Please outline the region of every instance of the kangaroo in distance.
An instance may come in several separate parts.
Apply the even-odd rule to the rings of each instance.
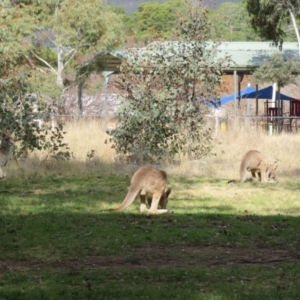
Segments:
[[[6,166],[7,163],[10,157],[12,148],[14,141],[11,135],[5,133],[1,131],[0,132],[1,139],[0,152],[0,179],[4,179],[2,178],[6,177],[6,172],[3,171],[3,167]]]
[[[238,182],[245,182],[247,177],[247,171],[251,173],[253,178],[256,178],[256,174],[258,174],[259,180],[262,182],[266,182],[271,179],[272,180],[276,180],[277,176],[276,175],[276,170],[278,166],[277,164],[277,160],[272,164],[268,163],[268,162],[265,156],[262,152],[255,150],[250,150],[243,156],[240,167],[240,179],[239,181],[235,180],[231,180],[227,183]]]
[[[141,205],[140,206],[140,212],[146,212],[150,214],[158,214],[167,213],[168,211],[166,207],[171,190],[169,187],[167,190],[167,175],[165,171],[154,168],[155,167],[146,166],[138,169],[134,174],[131,180],[131,184],[128,192],[123,202],[118,208],[109,210],[115,212],[119,212],[124,210],[130,206],[138,195],[140,196]],[[151,208],[147,209],[146,199],[150,207]]]

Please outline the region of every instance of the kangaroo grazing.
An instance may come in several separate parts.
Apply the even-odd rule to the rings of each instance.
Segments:
[[[268,163],[267,159],[263,153],[256,150],[250,150],[243,156],[240,167],[240,179],[239,181],[233,180],[231,180],[227,183],[238,182],[245,182],[247,177],[247,171],[251,173],[253,178],[256,178],[256,174],[258,174],[259,180],[262,182],[266,182],[269,180],[276,180],[276,170],[278,166],[276,161],[272,164]]]
[[[171,189],[169,188],[165,191],[166,197],[161,197],[159,202],[158,207],[162,209],[166,209],[166,208],[168,201],[168,196],[170,195],[171,191]],[[152,201],[152,197],[147,197],[148,206],[151,207]],[[143,199],[141,195],[140,196],[141,201],[142,203]]]
[[[6,165],[10,157],[13,144],[14,141],[12,137],[9,135],[1,131],[0,132],[1,139],[0,152],[0,179],[4,179],[2,178],[6,177],[6,172],[4,172],[2,168]]]
[[[171,190],[170,188],[166,189],[167,183],[167,175],[165,171],[157,169],[153,167],[148,166],[139,168],[134,174],[131,180],[131,184],[128,192],[124,200],[118,208],[110,210],[115,212],[119,212],[124,210],[130,206],[138,195],[140,196],[141,205],[140,206],[140,211],[142,212],[146,211],[150,214],[156,214],[167,213],[168,211],[166,207]],[[151,208],[147,209],[146,204],[146,198],[150,207]],[[160,206],[160,209],[157,208]]]

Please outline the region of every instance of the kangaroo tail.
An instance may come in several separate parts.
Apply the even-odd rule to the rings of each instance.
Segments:
[[[121,205],[117,208],[110,210],[114,212],[119,212],[124,210],[130,206],[133,202],[140,191],[142,189],[138,187],[134,187],[130,186],[129,190],[126,196]]]

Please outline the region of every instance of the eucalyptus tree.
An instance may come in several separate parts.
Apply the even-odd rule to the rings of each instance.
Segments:
[[[58,0],[41,1],[37,0],[21,0],[19,1],[6,1],[6,4],[1,5],[1,28],[12,42],[8,47],[18,44],[20,49],[19,53],[25,58],[26,65],[31,72],[34,79],[42,78],[42,82],[39,81],[40,86],[45,84],[47,81],[57,85],[52,86],[52,90],[58,89],[61,93],[70,86],[66,74],[75,72],[76,66],[82,62],[82,57],[86,56],[90,56],[98,52],[113,48],[121,43],[121,23],[118,17],[110,8],[105,0],[90,0],[86,1]],[[51,91],[50,87],[47,91]]]
[[[81,63],[82,57],[91,56],[95,53],[109,49],[121,43],[121,26],[115,13],[111,11],[105,0],[72,1],[68,0],[49,0],[45,1],[33,0],[13,0],[9,1],[1,0],[0,5],[0,119],[1,130],[9,130],[15,133],[17,153],[21,154],[24,150],[43,149],[49,151],[50,156],[69,158],[70,156],[63,141],[63,127],[60,123],[55,127],[44,126],[40,127],[36,119],[40,118],[47,119],[53,112],[51,101],[60,100],[64,91],[70,86],[70,74],[75,78],[74,74],[77,66]]]
[[[148,41],[158,39],[171,38],[173,30],[176,25],[177,19],[177,15],[182,8],[185,0],[170,0],[163,3],[154,2],[144,3],[140,4],[135,12],[131,16],[131,21],[132,31],[136,38]]]
[[[133,24],[131,16],[127,13],[123,7],[116,5],[111,5],[110,7],[111,11],[115,13],[122,23],[123,24],[124,32],[126,36],[127,39],[129,35],[133,35],[134,31],[135,24]]]
[[[264,61],[264,63],[257,68],[253,74],[255,80],[258,84],[267,83],[277,83],[279,89],[291,83],[295,83],[296,75],[299,74],[300,68],[299,63],[294,59],[285,60],[280,52],[277,52],[272,55],[270,59]]]
[[[127,59],[122,63],[118,83],[119,87],[122,91],[121,106],[117,114],[117,127],[109,133],[115,149],[120,154],[132,156],[140,163],[152,161],[156,162],[175,158],[181,153],[196,159],[211,154],[211,142],[210,129],[205,127],[206,121],[205,115],[209,112],[205,100],[215,95],[215,88],[221,81],[222,70],[226,62],[217,58],[217,49],[215,43],[207,43],[209,28],[207,13],[202,1],[196,0],[192,1],[186,0],[177,24],[177,41],[163,42],[153,42],[144,49],[128,51]]]
[[[272,55],[270,59],[264,61],[264,63],[257,68],[253,74],[255,81],[260,84],[269,83],[273,84],[273,86],[276,90],[278,87],[278,91],[280,94],[280,89],[285,86],[292,83],[295,84],[297,75],[300,71],[300,67],[298,61],[294,59],[285,60],[280,52],[277,52]],[[280,107],[283,103],[273,97],[272,101],[277,101],[276,107]]]
[[[211,34],[212,38],[219,39],[227,41],[239,41],[260,40],[260,37],[258,35],[250,25],[251,24],[249,15],[247,11],[245,2],[236,3],[230,2],[224,2],[217,7],[217,9],[211,10],[209,15],[209,19],[211,23]]]
[[[287,25],[291,23],[293,24],[295,34],[297,38],[298,44],[300,45],[300,39],[299,30],[297,22],[297,18],[299,18],[300,14],[300,0],[246,0],[247,5],[247,9],[251,17],[251,22],[253,27],[260,35],[262,37],[266,39],[271,40],[277,45],[281,46],[283,42],[287,36]],[[299,58],[300,56],[300,46],[299,47]]]

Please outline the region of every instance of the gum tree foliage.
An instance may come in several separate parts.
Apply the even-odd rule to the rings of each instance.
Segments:
[[[42,119],[45,121],[50,121],[52,110],[50,106],[38,102],[38,95],[33,92],[28,84],[28,80],[25,75],[6,81],[1,80],[0,101],[0,127],[2,131],[12,133],[14,138],[14,157],[17,158],[21,156],[26,157],[30,151],[36,150],[43,150],[47,154],[45,158],[68,159],[72,156],[67,145],[63,141],[64,132],[63,131],[63,125],[60,124],[52,128],[50,123],[39,126],[38,119]]]
[[[125,9],[123,7],[115,5],[111,5],[110,8],[111,11],[114,12],[121,21],[123,26],[124,33],[127,39],[135,34],[134,33],[134,32],[136,28],[136,24],[134,24],[132,20],[132,16],[130,14],[126,13]]]
[[[279,52],[273,54],[269,60],[265,60],[263,64],[253,73],[254,78],[257,83],[272,83],[276,82],[278,87],[278,91],[280,94],[280,89],[285,86],[289,84],[296,84],[296,74],[299,74],[300,68],[299,63],[296,59],[292,59],[285,61],[281,53]],[[276,107],[282,106],[282,101],[280,104],[280,99],[275,99],[276,103]]]
[[[291,23],[293,24],[295,35],[296,33],[297,40],[300,46],[300,39],[298,25],[296,20],[300,15],[300,0],[246,0],[247,6],[247,10],[251,17],[251,23],[254,29],[258,32],[260,36],[268,40],[273,41],[275,45],[282,45],[283,41],[286,40],[287,34],[287,26]],[[299,58],[300,56],[300,47],[299,49]]]
[[[192,158],[201,158],[211,153],[212,141],[209,128],[205,127],[206,121],[205,116],[208,111],[205,99],[209,98],[215,94],[215,88],[220,82],[224,61],[216,59],[216,44],[206,44],[209,27],[207,20],[207,12],[204,8],[202,1],[185,1],[185,7],[177,25],[178,40],[174,42],[154,42],[142,51],[129,51],[127,58],[121,65],[121,73],[118,80],[118,85],[123,91],[123,95],[121,107],[117,114],[118,127],[109,133],[114,147],[119,154],[131,155],[139,162],[157,161],[176,158],[178,154],[185,154]]]
[[[174,26],[176,26],[177,13],[182,9],[185,0],[170,0],[163,3],[152,2],[148,3],[144,3],[138,6],[137,10],[131,15],[131,26],[133,30],[133,33],[137,39],[146,40],[150,41],[154,39],[163,38],[171,38]]]
[[[110,11],[106,1],[102,0],[75,1],[67,0],[49,0],[45,1],[33,0],[16,0],[12,1],[2,0],[0,4],[0,116],[1,130],[8,130],[14,132],[16,143],[16,155],[35,149],[47,150],[51,156],[67,158],[71,155],[63,142],[63,128],[61,123],[51,130],[46,125],[41,128],[37,126],[36,118],[42,118],[47,121],[58,101],[61,101],[63,91],[69,87],[71,83],[67,80],[67,76],[74,74],[77,66],[82,62],[78,58],[87,55],[91,55],[101,50],[108,49],[118,44],[120,40],[119,30],[120,26],[115,14]]]
[[[225,2],[220,4],[217,9],[210,10],[209,19],[211,23],[211,37],[214,39],[220,39],[226,41],[246,41],[253,40],[257,41],[262,40],[250,25],[250,17],[247,11],[245,2],[236,3],[230,2]]]
[[[70,154],[68,150],[67,145],[63,143],[63,129],[61,124],[50,130],[47,125],[40,129],[38,124],[34,119],[41,118],[47,119],[52,112],[51,106],[46,105],[46,101],[37,101],[39,94],[29,83],[30,79],[30,67],[28,67],[26,56],[26,39],[22,42],[12,35],[8,28],[4,26],[0,30],[0,127],[2,131],[13,133],[15,142],[14,147],[14,154],[15,158],[25,154],[34,149],[43,150],[47,150],[49,157],[60,158],[69,158]],[[5,17],[2,10],[0,10],[2,22]]]
[[[91,57],[93,54],[113,48],[121,43],[121,23],[116,15],[110,8],[105,0],[91,0],[85,1],[75,0],[50,0],[46,1],[34,0],[18,0],[14,1],[4,1],[7,3],[1,5],[1,29],[18,43],[20,44],[21,51],[31,72],[31,80],[37,90],[48,93],[53,98],[60,99],[64,90],[68,89],[74,82],[70,82],[70,78],[76,78],[76,67],[82,63],[83,57],[87,56]]]
[[[132,46],[144,45],[158,39],[169,39],[173,37],[173,30],[176,24],[178,11],[180,12],[185,0],[170,0],[162,3],[155,2],[141,3],[132,14],[127,14],[123,8],[119,6],[111,6],[111,9],[119,16],[123,23],[124,28],[124,32],[126,36],[126,42]]]
[[[255,79],[258,84],[265,83],[272,83],[276,82],[279,89],[291,83],[295,83],[296,75],[300,70],[299,63],[295,60],[289,60],[285,61],[281,53],[277,52],[272,55],[270,59],[265,61],[260,67],[256,69],[253,75]]]

